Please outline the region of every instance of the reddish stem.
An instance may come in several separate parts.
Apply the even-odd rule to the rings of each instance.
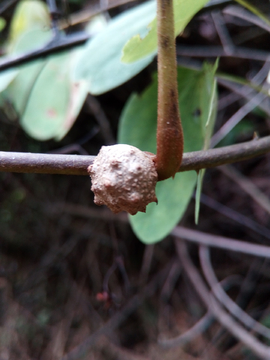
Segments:
[[[174,176],[181,164],[183,153],[183,133],[179,110],[178,99],[177,76],[177,72],[176,55],[174,33],[173,0],[157,0],[157,20],[158,42],[158,108],[157,131],[157,145],[156,166],[159,180],[163,180]]]

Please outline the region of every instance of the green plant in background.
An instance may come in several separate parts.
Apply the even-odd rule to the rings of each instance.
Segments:
[[[0,77],[1,104],[7,99],[12,102],[21,125],[28,134],[37,140],[62,139],[71,128],[81,109],[88,93],[95,95],[102,94],[122,84],[137,74],[152,62],[157,52],[157,25],[155,16],[156,6],[155,1],[149,1],[122,13],[109,21],[101,20],[98,32],[94,31],[86,44],[73,50],[50,56],[45,59],[36,60],[14,69],[1,72]],[[184,152],[208,149],[216,114],[217,94],[215,76],[217,66],[205,63],[203,69],[199,70],[178,67],[178,88],[182,122],[184,130]],[[146,243],[154,243],[164,238],[181,219],[197,184],[196,203],[196,221],[198,221],[201,185],[204,171],[200,171],[199,176],[193,171],[176,175],[174,180],[170,179],[157,184],[158,206],[150,203],[145,214],[140,214],[130,217],[131,224],[139,239]],[[118,136],[118,142],[134,145],[144,151],[155,152],[156,144],[157,92],[157,74],[153,74],[152,84],[140,95],[132,94],[121,114]],[[28,0],[19,2],[12,20],[6,51],[8,56],[20,54],[45,46],[52,37],[48,10],[45,4],[38,0]],[[207,0],[193,1],[174,0],[175,24],[175,36],[181,33],[192,17],[208,2]],[[93,21],[85,28],[90,31]]]
[[[150,1],[123,13],[112,20],[95,36],[89,40],[87,44],[75,50],[52,56],[45,60],[38,60],[14,70],[10,70],[2,73],[2,95],[11,99],[17,112],[21,125],[28,134],[38,140],[46,140],[52,138],[59,140],[69,131],[81,108],[88,92],[95,95],[106,92],[128,80],[139,72],[152,61],[157,51],[157,34],[155,14],[156,2]],[[177,174],[175,179],[157,184],[159,206],[149,205],[146,214],[139,214],[130,220],[134,230],[142,241],[152,243],[163,239],[178,222],[190,200],[196,181],[196,173]],[[179,98],[185,134],[185,151],[199,150],[203,148],[206,134],[205,126],[212,106],[211,94],[214,84],[214,68],[206,64],[204,69],[199,72],[183,68],[178,68]],[[155,144],[157,105],[157,83],[155,75],[153,82],[140,98],[133,94],[126,106],[121,117],[119,129],[119,142],[134,145],[141,149],[154,152]],[[24,1],[19,3],[12,21],[10,37],[7,45],[8,55],[22,53],[40,47],[48,42],[52,35],[49,29],[49,15],[44,3],[36,0],[33,8],[33,1]],[[174,2],[175,20],[175,35],[179,34],[196,12],[202,8],[207,0],[186,2],[178,1]],[[138,108],[141,113],[138,117]]]

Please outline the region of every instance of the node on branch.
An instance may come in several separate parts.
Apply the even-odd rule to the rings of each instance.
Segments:
[[[155,155],[142,151],[135,147],[128,145],[119,144],[111,146],[103,146],[100,151],[93,164],[87,168],[92,180],[92,185],[91,189],[95,195],[94,202],[98,205],[106,205],[110,208],[112,212],[117,213],[121,211],[126,211],[134,216],[138,211],[145,212],[148,204],[152,202],[158,202],[155,193],[155,188],[158,177],[154,161]]]

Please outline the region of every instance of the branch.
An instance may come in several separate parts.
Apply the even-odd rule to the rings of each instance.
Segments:
[[[266,246],[228,238],[222,236],[214,235],[182,227],[183,226],[176,226],[170,233],[177,238],[187,240],[201,245],[205,245],[222,249],[230,251],[238,252],[249,255],[253,256],[266,258],[270,259],[270,246]]]
[[[214,295],[219,302],[240,322],[245,325],[248,329],[252,330],[260,334],[269,339],[270,339],[270,329],[255,320],[227,295],[223,288],[218,281],[211,263],[209,247],[204,245],[200,245],[199,250],[199,254],[201,266],[204,276]]]
[[[37,59],[42,58],[48,55],[54,54],[76,46],[84,44],[89,38],[89,34],[83,32],[79,32],[68,36],[62,35],[59,37],[53,37],[51,41],[43,47],[38,49],[21,55],[11,56],[3,58],[0,62],[0,71],[4,70],[20,65],[24,64]]]
[[[230,55],[224,51],[223,46],[191,46],[177,45],[177,55],[180,57],[215,57],[213,58],[220,57],[228,57],[235,58],[248,59],[262,61],[269,61],[269,52],[267,51],[252,48],[252,49],[244,47],[238,47],[234,49],[234,53]]]
[[[36,173],[51,174],[80,175],[88,175],[87,168],[93,163],[95,156],[74,155],[52,154],[38,154],[18,152],[6,152],[0,151],[0,172]],[[209,168],[245,160],[270,152],[270,135],[261,139],[215,149],[185,153],[180,167],[179,172]]]
[[[196,323],[192,327],[182,334],[174,338],[170,339],[165,339],[159,340],[159,344],[166,349],[171,348],[179,347],[191,342],[208,329],[213,322],[214,318],[212,313],[209,309],[206,314]]]

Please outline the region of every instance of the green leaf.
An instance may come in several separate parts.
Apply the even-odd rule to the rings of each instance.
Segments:
[[[209,75],[207,81],[206,86],[208,90],[205,94],[201,94],[206,98],[202,100],[207,103],[209,101],[207,120],[202,131],[203,131],[204,135],[204,143],[203,150],[207,150],[210,146],[210,142],[213,131],[215,121],[217,112],[217,82],[215,76],[216,71],[218,66],[219,59],[217,59],[213,67],[207,63],[203,65],[205,70]],[[199,220],[200,200],[202,188],[202,184],[205,172],[205,169],[201,169],[198,173],[197,182],[196,194],[195,199],[195,222],[197,225]],[[209,93],[210,95],[210,102],[209,99]]]
[[[79,113],[87,95],[87,87],[86,83],[82,81],[76,82],[70,79],[71,69],[80,50],[51,56],[48,60],[37,60],[25,65],[21,66],[18,74],[6,90],[5,94],[12,102],[16,111],[20,118],[21,125],[28,134],[38,140],[47,140],[53,138],[59,140],[64,137],[71,127],[76,119]],[[21,35],[14,46],[13,53],[17,54],[29,51],[43,46],[51,39],[52,33],[49,31],[34,29]]]
[[[203,178],[205,173],[205,169],[201,169],[198,173],[197,178],[197,183],[195,199],[195,224],[198,225],[199,220],[200,202],[202,187]]]
[[[122,62],[129,64],[139,60],[149,55],[150,54],[157,53],[157,22],[156,18],[145,28],[149,30],[148,31],[147,35],[143,37],[141,34],[137,34],[130,39],[125,45],[123,50]],[[192,18],[209,0],[174,0],[174,8],[175,36],[179,35],[184,29],[188,23]]]
[[[18,115],[21,116],[24,111],[33,86],[38,76],[47,61],[40,59],[24,65],[20,66],[19,72],[14,80],[7,89],[6,94],[11,100]],[[12,54],[20,54],[43,46],[48,42],[52,35],[51,31],[35,30],[31,30],[22,34],[17,40],[13,47]]]
[[[6,20],[4,18],[0,17],[0,32],[5,28],[6,24]]]
[[[19,2],[14,13],[10,27],[10,31],[8,43],[8,47],[11,48],[17,41],[20,36],[26,31],[36,29],[43,30],[50,27],[50,18],[49,13],[47,7],[45,3],[39,0],[24,0]]]
[[[0,73],[0,93],[5,90],[8,86],[14,79],[18,73],[18,70],[10,69],[12,70],[8,70],[1,72]]]
[[[48,61],[39,75],[34,85],[27,103],[26,108],[21,120],[21,125],[28,134],[38,140],[47,140],[53,138],[59,139],[63,138],[75,121],[87,95],[86,83],[81,82],[75,83],[70,80],[70,71],[72,60],[72,53],[55,56]]]
[[[123,46],[132,36],[138,33],[145,35],[147,24],[155,17],[155,4],[152,2],[151,1],[124,12],[112,20],[105,29],[89,40],[84,47],[75,67],[73,77],[77,80],[85,80],[88,84],[88,91],[95,95],[101,94],[110,90],[122,84],[137,74],[151,62],[155,54],[148,54],[147,57],[132,64],[122,64],[121,59]]]
[[[145,214],[139,213],[134,216],[130,216],[130,221],[133,229],[140,240],[147,244],[154,243],[161,240],[167,236],[183,215],[190,200],[196,184],[196,171],[191,172],[177,173],[174,179],[169,179],[158,183],[156,189],[158,200],[158,205],[153,203],[148,205]],[[212,85],[214,81],[213,70],[212,66],[206,66],[200,71],[183,68],[178,68],[178,85],[180,109],[184,133],[185,152],[201,150],[204,146],[205,138],[205,126],[209,117],[209,113]],[[144,151],[156,152],[156,130],[157,108],[157,79],[154,75],[153,82],[141,95],[133,94],[126,105],[121,116],[118,137],[119,143],[125,143],[133,145]]]

